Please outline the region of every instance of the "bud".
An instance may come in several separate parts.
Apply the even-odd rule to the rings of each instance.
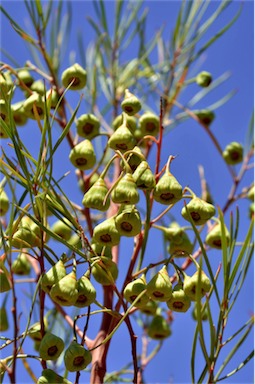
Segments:
[[[83,114],[77,119],[76,123],[77,131],[78,135],[85,138],[90,140],[99,134],[100,122],[98,118],[95,115],[91,114]]]
[[[88,306],[92,303],[93,303],[96,297],[96,291],[94,287],[90,281],[89,278],[84,275],[79,279],[78,280],[78,297],[75,303],[74,302],[74,306],[79,307],[84,307]]]
[[[41,286],[42,288],[45,292],[49,293],[53,285],[59,282],[62,278],[66,276],[66,270],[63,261],[60,259],[57,263],[48,270],[47,273],[44,274],[41,280]]]
[[[68,274],[61,279],[56,283],[53,285],[50,291],[50,296],[52,300],[63,306],[69,306],[74,305],[78,297],[78,288],[77,290],[78,284],[76,278],[76,274],[73,270],[72,272]]]
[[[141,132],[143,136],[148,135],[155,136],[153,137],[157,136],[157,135],[159,131],[159,126],[160,120],[159,122],[159,117],[153,113],[149,112],[145,112],[139,119],[139,127]]]
[[[102,211],[107,211],[110,205],[110,200],[109,195],[107,198],[104,204],[104,201],[106,196],[108,192],[108,189],[105,182],[103,178],[99,177],[89,190],[85,193],[83,198],[82,203],[85,207],[95,209]]]
[[[115,221],[114,217],[110,217],[97,225],[94,229],[93,234],[93,239],[94,241],[100,243],[98,244],[110,246],[118,245],[120,241],[120,235],[116,227]]]
[[[170,299],[172,295],[172,286],[171,282],[166,266],[163,266],[149,282],[147,285],[147,289],[146,294],[151,298],[157,301],[164,302]]]
[[[207,87],[211,84],[212,80],[212,76],[209,72],[203,71],[196,76],[196,81],[197,85],[201,86],[202,87]]]
[[[158,182],[155,187],[153,191],[153,196],[156,201],[162,204],[167,205],[173,204],[180,200],[182,197],[182,187],[173,175],[168,171],[165,172],[165,173]]]
[[[125,206],[121,207],[119,212],[115,219],[115,221],[116,227],[119,232],[120,236],[133,237],[139,234],[141,230],[142,226],[142,224],[139,212],[135,207],[136,206]]]
[[[0,188],[0,216],[4,216],[8,211],[9,207],[9,199],[3,188]]]
[[[30,72],[26,69],[22,69],[18,71],[18,77],[27,87],[31,87],[32,83],[33,85],[34,80]],[[21,85],[20,81],[17,83],[20,85]]]
[[[135,117],[126,115],[126,127],[133,133],[134,133],[137,127],[136,123],[136,119]],[[121,114],[116,117],[112,123],[113,128],[115,132],[124,122],[124,118],[123,114]]]
[[[42,96],[37,93],[34,93],[26,99],[23,104],[23,107],[25,115],[29,118],[36,120],[37,117],[36,116],[34,111],[34,107],[36,108],[37,114],[41,121],[44,117],[45,113],[45,108],[44,101],[42,97]]]
[[[133,174],[133,178],[136,184],[139,189],[148,190],[150,190],[154,188],[156,184],[156,182],[154,174],[153,174],[147,161],[142,161],[137,167],[134,173]]]
[[[118,268],[116,263],[109,258],[101,255],[100,259],[94,262],[91,269],[91,272],[96,281],[101,284],[105,286],[111,285],[115,285],[114,284],[118,276]]]
[[[232,142],[226,146],[222,154],[227,164],[234,165],[239,163],[243,161],[243,147],[240,143],[236,142]]]
[[[18,256],[16,260],[13,261],[11,268],[12,272],[17,275],[29,275],[31,270],[31,265],[25,253],[21,252]]]
[[[88,140],[86,139],[79,143],[70,151],[69,158],[72,164],[77,168],[81,170],[87,170],[93,168],[93,167],[96,163],[96,157],[92,143]]]
[[[213,111],[205,109],[197,111],[193,111],[195,114],[199,119],[202,123],[208,126],[212,123],[215,118],[215,115]]]
[[[139,199],[139,194],[137,190],[136,184],[131,173],[126,173],[120,180],[114,188],[112,194],[112,200],[114,203],[125,204],[134,204],[138,203]]]
[[[61,78],[63,86],[67,88],[71,82],[72,84],[69,89],[72,90],[80,90],[84,88],[86,84],[87,80],[87,74],[86,70],[81,67],[78,63],[76,63],[71,66],[65,70],[63,72]]]
[[[3,332],[8,330],[9,329],[9,325],[7,312],[5,306],[4,306],[0,308],[0,331]]]
[[[164,317],[160,315],[156,315],[153,319],[148,328],[147,333],[149,337],[153,339],[160,340],[164,339],[170,336],[171,334],[170,326],[169,325]]]
[[[122,152],[133,149],[136,143],[136,141],[133,134],[125,124],[122,124],[122,125],[118,127],[116,131],[112,134],[108,141],[108,147],[109,147],[114,150],[119,150]]]
[[[92,360],[92,356],[90,352],[81,345],[76,342],[77,341],[72,341],[72,342],[66,350],[64,356],[64,361],[66,369],[70,372],[74,372],[83,370],[90,364]]]
[[[127,89],[126,88],[124,99],[121,104],[121,107],[124,112],[130,116],[132,116],[139,112],[141,108],[141,104],[138,98],[134,95]]]
[[[222,248],[222,228],[220,222],[218,225],[217,223],[207,235],[205,240],[206,244],[207,244],[213,248],[220,249]],[[224,225],[226,241],[227,246],[229,246],[230,240],[230,235],[226,226]]]
[[[17,126],[24,126],[27,122],[27,117],[25,114],[24,108],[23,106],[24,102],[20,101],[11,105],[12,114],[13,118],[14,121]]]
[[[59,337],[49,332],[47,332],[42,339],[40,345],[39,349],[39,353],[40,357],[44,360],[57,360],[57,359],[60,355],[64,349],[65,344],[63,340]]]
[[[70,381],[59,375],[54,371],[51,369],[44,369],[42,372],[41,376],[38,379],[36,384],[72,384]]]
[[[129,302],[129,303],[133,303],[134,301],[140,293],[147,289],[147,285],[146,282],[145,277],[143,274],[142,276],[127,284],[125,288],[123,293],[125,300]],[[149,301],[149,297],[148,297],[145,292],[141,297],[136,303],[135,306],[141,308],[139,307],[144,307],[148,302]]]
[[[72,230],[70,221],[65,218],[64,217],[62,222],[62,220],[58,220],[52,225],[51,230],[56,234],[62,238],[67,241],[70,240],[72,234]]]
[[[190,277],[186,275],[184,281],[183,285],[183,289],[187,296],[193,301],[199,300],[210,290],[211,286],[210,280],[202,270],[200,274],[198,270],[194,275]],[[200,286],[200,288],[198,291],[198,286]],[[199,281],[200,278],[200,283]]]
[[[173,289],[172,293],[172,297],[167,301],[167,305],[170,310],[177,312],[185,312],[190,308],[191,302],[190,298],[187,296],[183,289],[183,287],[182,283],[177,283]]]
[[[195,225],[202,225],[206,223],[210,218],[214,216],[216,212],[215,207],[211,204],[208,203],[197,197],[193,197],[187,205],[182,208],[181,213],[184,219],[188,221],[190,221],[189,214],[188,216],[187,209]]]
[[[201,320],[204,321],[208,320],[208,311],[206,306],[203,311],[203,312],[201,312]],[[197,304],[195,301],[192,313],[192,316],[194,320],[197,320]],[[201,307],[201,311],[202,311],[202,305],[201,303],[199,304]]]

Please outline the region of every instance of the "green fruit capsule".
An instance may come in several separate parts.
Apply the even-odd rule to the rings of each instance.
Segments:
[[[177,244],[182,242],[182,238],[183,230],[177,222],[173,222],[167,227],[159,228],[163,231],[165,239],[169,241],[172,241]]]
[[[45,292],[50,293],[50,291],[54,284],[58,283],[62,278],[66,276],[66,269],[62,260],[60,259],[57,263],[48,270],[43,276],[41,280],[41,287]]]
[[[162,204],[167,205],[173,204],[179,201],[182,197],[182,187],[174,176],[168,171],[165,172],[165,173],[158,182],[155,187],[153,191],[153,196],[156,201]]]
[[[40,239],[38,236],[38,232],[37,232],[39,227],[33,222],[33,220],[28,217],[24,216],[20,221],[17,228],[16,232],[13,234],[11,244],[14,247],[19,249],[23,248],[27,248],[39,246],[40,244]],[[14,227],[16,226],[16,222],[14,222]]]
[[[31,265],[25,253],[21,252],[18,256],[16,260],[13,261],[11,268],[12,272],[17,275],[29,275],[31,270]]]
[[[66,350],[64,356],[64,362],[66,369],[70,372],[74,372],[83,370],[90,364],[92,360],[92,356],[90,352],[81,345],[79,344],[75,341],[73,341]]]
[[[134,152],[132,153],[127,157],[127,161],[132,171],[133,172],[134,172],[142,161],[142,157],[143,159],[144,157],[141,150],[138,146],[135,146],[132,151]]]
[[[86,70],[81,67],[78,63],[76,63],[71,66],[65,70],[63,72],[61,78],[63,86],[66,88],[72,83],[72,84],[69,89],[72,90],[80,90],[84,88],[86,84],[87,80],[87,74]]]
[[[105,202],[105,198],[108,192],[108,189],[104,180],[100,176],[97,180],[91,187],[84,195],[82,202],[83,205],[87,208],[98,209],[96,210],[104,211],[108,210],[108,209],[110,205],[110,200],[109,195],[106,200]]]
[[[210,280],[202,270],[200,275],[198,271],[192,276],[185,276],[183,285],[183,289],[187,296],[193,301],[199,300],[210,290],[211,286]],[[200,286],[200,289],[198,289],[198,286]],[[199,281],[200,278],[200,283]]]
[[[34,81],[30,88],[32,91],[37,93],[41,95],[42,96],[44,96],[45,92],[45,88],[44,83],[41,79]]]
[[[191,302],[190,298],[187,296],[183,289],[183,287],[182,283],[177,283],[173,289],[172,293],[172,297],[167,301],[167,305],[170,310],[177,312],[185,312],[190,308]]]
[[[108,147],[114,150],[119,150],[122,152],[133,149],[136,143],[136,141],[133,134],[128,127],[124,124],[122,124],[122,125],[118,127],[116,131],[112,134],[108,141]]]
[[[148,135],[150,135],[156,137],[159,132],[159,123],[160,125],[159,117],[156,115],[150,112],[145,112],[139,119],[139,128],[143,136]]]
[[[72,235],[72,230],[70,221],[69,221],[65,218],[64,217],[62,222],[62,220],[58,220],[52,225],[51,230],[56,234],[62,238],[67,241],[70,240],[70,239]]]
[[[73,384],[70,381],[57,374],[56,372],[51,369],[44,369],[42,372],[41,376],[38,379],[36,384]]]
[[[41,121],[44,117],[45,113],[45,108],[44,101],[41,95],[37,93],[34,93],[26,99],[23,105],[24,112],[27,117],[35,120],[38,118],[37,117],[35,113],[35,108],[38,116]]]
[[[111,246],[118,245],[120,241],[120,235],[116,227],[115,221],[114,217],[110,217],[97,225],[94,229],[93,234],[93,241],[94,241],[102,245]]]
[[[198,318],[197,311],[198,313],[197,304],[195,301],[192,313],[192,316],[194,320],[197,320]],[[201,312],[201,320],[204,321],[208,320],[208,311],[206,306],[203,311],[203,312]],[[201,311],[202,311],[202,304],[200,304],[201,306]]]
[[[63,340],[59,337],[49,332],[47,332],[42,339],[40,345],[39,349],[39,353],[40,357],[44,360],[57,360],[57,359],[60,355],[64,349],[65,344]]]
[[[34,342],[36,342],[40,343],[42,339],[41,325],[40,322],[36,322],[29,328],[28,335]],[[48,327],[48,323],[47,318],[44,318],[44,331],[46,331]]]
[[[126,126],[133,134],[137,128],[136,119],[135,117],[126,115]],[[115,132],[124,122],[124,117],[122,113],[121,115],[117,116],[112,123],[112,125]]]
[[[169,325],[164,317],[160,315],[156,315],[153,319],[148,328],[147,331],[148,336],[153,339],[158,340],[162,340],[170,336],[171,334],[170,326]]]
[[[205,240],[206,244],[207,244],[213,248],[220,249],[222,248],[222,228],[220,222],[218,225],[217,223],[207,235]],[[230,240],[230,235],[228,230],[226,226],[224,226],[225,232],[226,242],[227,246],[229,246]]]
[[[147,287],[146,280],[144,275],[142,275],[142,276],[133,281],[129,282],[126,286],[123,293],[125,300],[132,304],[136,299],[143,291],[147,289]],[[148,303],[149,299],[149,297],[145,294],[143,294],[140,299],[136,302],[135,306],[139,308],[144,306]]]
[[[4,72],[0,71],[0,97],[4,99],[8,94],[11,89],[13,88],[13,84],[11,76],[9,72]]]
[[[104,286],[114,285],[115,282],[118,276],[118,268],[116,263],[109,258],[101,255],[100,259],[93,263],[93,265],[91,269],[91,272],[93,276],[96,281]]]
[[[243,147],[240,143],[236,142],[231,142],[231,143],[227,145],[222,154],[227,164],[234,165],[239,163],[243,161]]]
[[[96,157],[92,143],[88,140],[86,139],[79,143],[70,151],[69,158],[72,164],[77,168],[81,170],[87,170],[93,168],[93,167],[96,163]]]
[[[188,213],[189,212],[191,219],[195,225],[202,225],[204,224],[216,214],[216,211],[214,206],[197,197],[193,197],[187,205],[182,208],[181,213],[184,219],[188,221],[190,221],[190,219]]]
[[[196,77],[196,81],[197,85],[201,86],[202,87],[207,87],[211,84],[212,80],[212,76],[209,72],[205,71],[201,71]]]
[[[247,194],[247,198],[253,202],[254,202],[254,184],[249,190]],[[0,198],[1,200],[1,196]]]
[[[112,194],[111,198],[114,203],[125,204],[130,204],[132,205],[138,203],[139,199],[139,195],[136,184],[132,175],[133,174],[127,173],[120,180],[114,188]]]
[[[20,101],[11,105],[12,114],[13,118],[14,121],[17,126],[24,126],[27,122],[27,117],[25,114],[24,108],[23,106],[24,102]]]
[[[184,231],[182,228],[180,231],[180,237],[178,237],[178,241],[175,242],[175,239],[171,240],[168,250],[169,254],[174,257],[186,257],[191,254],[192,254],[193,249],[193,245],[190,240],[188,236]]]
[[[72,272],[68,274],[61,279],[56,283],[53,285],[49,293],[52,300],[63,306],[70,306],[74,305],[78,297],[78,284],[76,278],[76,274],[73,270]]]
[[[50,100],[50,107],[51,109],[55,109],[59,101],[59,95],[56,89],[52,88],[46,92],[46,93],[47,102],[49,98]]]
[[[158,307],[157,303],[155,301],[151,300],[150,300],[143,306],[139,306],[139,310],[143,313],[147,315],[155,316],[154,315],[156,314]]]
[[[212,123],[215,118],[215,115],[213,111],[206,109],[202,109],[204,110],[194,111],[193,111],[195,114],[199,119],[202,123],[208,126]]]
[[[74,302],[74,306],[79,307],[84,307],[88,306],[92,303],[93,303],[96,297],[96,291],[94,287],[90,281],[89,278],[84,275],[79,279],[78,280],[78,297],[75,303]]]
[[[2,120],[7,124],[9,123],[8,110],[5,100],[1,99],[0,100],[0,116],[1,120]],[[2,138],[6,138],[9,136],[1,129],[2,134],[1,136]]]
[[[7,312],[5,307],[1,307],[0,310],[0,331],[3,332],[8,330],[9,329],[9,325]]]
[[[100,121],[99,120],[95,115],[91,114],[83,114],[77,119],[76,123],[77,131],[78,135],[85,138],[90,140],[99,134],[100,125]]]
[[[141,161],[139,165],[137,167],[135,171],[132,176],[137,186],[137,188],[145,190],[151,190],[156,186],[156,182],[155,177],[153,174],[147,161]]]
[[[139,112],[141,108],[141,103],[138,98],[134,95],[127,89],[126,88],[125,93],[124,100],[122,101],[121,106],[122,109],[127,115],[132,116]]]
[[[31,87],[32,83],[33,85],[34,80],[30,72],[26,69],[22,69],[18,71],[18,77],[27,87]],[[17,84],[21,85],[21,83],[19,80],[19,83]]]
[[[147,285],[147,289],[146,293],[151,299],[162,302],[165,302],[171,298],[172,294],[172,286],[171,282],[166,266],[163,266],[156,274],[148,283]]]
[[[141,230],[142,226],[142,224],[139,212],[135,207],[136,206],[125,206],[124,204],[124,206],[120,208],[119,212],[115,219],[115,221],[116,227],[119,232],[120,236],[133,237],[139,234]]]
[[[109,258],[112,259],[112,254],[111,247],[109,246],[105,246],[96,242],[92,241],[91,247],[94,252],[91,252],[91,257],[94,257],[95,255],[100,256],[104,256]]]
[[[10,203],[9,204],[9,199],[3,188],[0,188],[0,216],[4,216],[8,211]]]

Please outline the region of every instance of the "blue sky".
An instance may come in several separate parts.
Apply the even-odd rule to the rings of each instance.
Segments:
[[[192,70],[194,74],[201,70],[206,70],[212,73],[213,79],[217,78],[227,71],[231,72],[229,79],[213,92],[198,105],[199,108],[204,108],[213,103],[233,89],[237,90],[236,95],[216,112],[216,118],[211,127],[223,148],[231,141],[238,141],[244,144],[246,131],[249,123],[254,103],[254,67],[253,36],[254,14],[252,1],[244,1],[241,15],[228,32],[209,48]],[[183,186],[187,185],[199,195],[200,185],[198,171],[198,165],[203,163],[211,191],[220,207],[224,204],[231,185],[226,166],[212,146],[208,137],[197,123],[189,119],[168,134],[166,147],[163,153],[161,167],[166,163],[169,154],[178,155],[172,166],[172,171]],[[191,310],[184,315],[176,314],[172,327],[172,335],[164,344],[160,352],[148,367],[145,373],[145,380],[149,383],[190,383],[189,359],[195,325],[191,318]],[[62,69],[69,65],[70,56],[75,56],[78,63],[80,58],[77,46],[77,29],[83,33],[85,48],[94,36],[86,21],[86,15],[94,16],[92,1],[73,1],[72,7],[73,26],[66,50],[66,54]],[[146,33],[148,39],[164,24],[163,36],[167,38],[173,29],[180,4],[178,1],[145,1],[144,5],[149,9]],[[237,306],[229,321],[228,336],[247,320],[253,310],[254,275],[251,267]],[[12,29],[6,18],[1,16],[1,46],[13,56],[22,66],[28,58],[32,61],[26,46]],[[113,339],[107,363],[110,371],[121,368],[130,358],[130,343],[127,332],[123,325]],[[81,192],[73,186],[76,182],[74,171],[68,163],[63,162],[63,154],[68,148],[63,146],[63,150],[56,155],[56,174],[60,176],[71,169],[70,175],[60,185],[72,196],[72,200],[81,205]],[[23,1],[2,1],[2,4],[9,14],[22,25],[27,26],[28,18]],[[206,40],[227,24],[240,7],[241,1],[234,1],[216,22],[206,35]],[[251,362],[233,378],[225,381],[231,383],[237,382],[248,383],[253,382],[253,369]],[[148,239],[148,261],[157,261],[161,255],[157,250],[161,237],[156,234]],[[33,146],[38,136],[32,123],[22,129],[21,136],[33,150]],[[240,239],[243,239],[247,230],[247,221],[249,202],[245,200],[239,203],[239,207],[242,211],[242,225],[240,229]],[[121,245],[120,271],[125,270],[128,264],[128,253],[132,251],[132,244],[127,241]],[[237,365],[252,349],[252,336],[241,354],[238,354],[229,370]],[[220,251],[211,251],[212,269],[216,270],[221,258]],[[184,103],[198,91],[196,85],[192,85],[180,99]],[[22,383],[29,380],[23,366],[19,363],[19,376],[22,372]],[[244,185],[250,185],[253,179],[252,170],[246,174]],[[109,1],[107,5],[107,12],[111,17],[113,10],[113,2]],[[95,324],[92,334],[94,337],[99,321],[95,316],[93,320]],[[24,314],[29,310],[23,301],[19,304]],[[212,12],[219,2],[215,1],[210,5],[208,13]],[[35,373],[40,371],[39,364],[34,362]],[[173,211],[178,218],[180,205]],[[8,58],[2,55],[1,61],[9,63]],[[132,56],[132,46],[126,54]],[[121,287],[122,272],[120,272],[119,283]],[[138,348],[142,345],[139,338]],[[6,142],[1,143],[6,149]],[[89,379],[84,375],[84,382]],[[153,163],[153,157],[149,160]],[[23,291],[27,288],[22,286]]]

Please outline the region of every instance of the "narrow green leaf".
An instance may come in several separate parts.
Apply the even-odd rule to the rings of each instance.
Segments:
[[[218,378],[218,382],[226,379],[230,377],[244,367],[254,356],[254,350],[242,361],[244,362],[240,363],[238,367],[226,375],[220,378]]]

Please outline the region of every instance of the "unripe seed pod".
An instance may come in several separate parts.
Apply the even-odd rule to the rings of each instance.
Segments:
[[[142,158],[138,155],[135,154],[137,153],[141,155],[143,156],[141,149],[137,146],[136,145],[133,149],[134,152],[137,152],[132,154],[128,156],[127,160],[130,167],[133,172],[134,172],[142,161]]]
[[[222,230],[220,222],[218,225],[217,223],[207,235],[205,240],[206,244],[207,244],[213,248],[220,249],[222,248]],[[226,226],[224,226],[225,232],[226,242],[227,246],[229,246],[230,240],[230,235],[228,230]]]
[[[28,334],[29,337],[36,342],[40,343],[42,339],[41,325],[40,322],[36,322],[36,323],[32,325],[29,329]],[[48,327],[48,322],[46,317],[44,317],[44,331],[46,331]]]
[[[78,135],[85,138],[90,140],[91,139],[98,135],[100,127],[100,122],[98,118],[95,115],[91,114],[83,114],[77,119],[76,123],[77,131]]]
[[[163,231],[165,239],[169,241],[173,241],[174,243],[179,244],[181,243],[183,239],[182,238],[183,230],[177,222],[173,222],[168,226],[170,227],[159,228]]]
[[[159,126],[160,120],[159,122],[159,117],[153,113],[149,112],[145,112],[139,119],[139,127],[141,132],[143,136],[148,135],[150,135],[156,137],[159,131]]]
[[[210,280],[202,270],[201,273],[201,277],[198,270],[193,276],[189,277],[190,276],[185,276],[183,285],[183,289],[187,296],[193,301],[199,300],[210,290],[211,286]],[[200,285],[200,289],[198,289],[199,284]],[[200,278],[200,283],[199,281]]]
[[[204,312],[201,312],[201,320],[204,321],[208,320],[208,311],[206,306],[203,311]],[[197,320],[198,316],[197,315],[197,304],[195,301],[192,313],[192,316],[194,320]],[[201,307],[201,311],[202,311],[202,306],[200,303]]]
[[[34,111],[34,107],[35,107],[40,120],[41,120],[44,118],[45,112],[45,108],[44,101],[42,97],[42,96],[37,93],[34,93],[26,99],[23,105],[24,112],[27,117],[36,120],[36,118],[37,118]]]
[[[92,251],[91,253],[91,257],[95,256],[95,254],[98,256],[104,256],[109,258],[112,259],[112,253],[111,248],[110,246],[106,246],[98,243],[99,242],[93,242],[92,240],[91,248],[93,249],[94,253]]]
[[[116,227],[115,221],[114,217],[110,217],[97,225],[94,229],[93,234],[93,239],[94,241],[100,243],[98,244],[110,246],[118,245],[120,241],[120,235]]]
[[[21,252],[18,256],[16,260],[13,261],[11,268],[12,272],[17,275],[29,275],[31,270],[31,265],[25,253]]]
[[[170,326],[169,325],[164,317],[160,315],[156,315],[153,319],[148,328],[147,333],[150,338],[157,340],[161,340],[166,338],[170,336],[171,334]]]
[[[60,99],[58,92],[57,93],[56,89],[52,88],[46,92],[46,98],[49,99],[50,97],[51,102],[50,107],[51,109],[55,109],[59,101],[59,97]]]
[[[23,106],[23,102],[21,101],[16,103],[15,103],[11,105],[12,114],[14,121],[17,126],[24,126],[27,122],[27,117],[25,114],[25,112]]]
[[[30,72],[26,69],[22,69],[18,71],[18,77],[27,87],[31,87],[32,83],[33,85],[34,80]],[[20,81],[19,84],[20,85],[21,85]]]
[[[130,116],[132,116],[139,112],[141,108],[141,104],[138,98],[134,95],[127,89],[126,88],[124,99],[121,104],[121,107],[124,112]]]
[[[226,146],[222,154],[227,164],[234,165],[239,163],[243,161],[243,147],[240,143],[236,142],[232,142]]]
[[[68,274],[65,276],[55,284],[52,287],[49,294],[53,301],[54,301],[63,306],[69,306],[74,305],[78,297],[78,288],[77,290],[78,284],[76,278],[76,274],[73,270],[72,272]]]
[[[127,284],[125,288],[123,293],[125,300],[129,302],[129,303],[133,303],[137,296],[147,288],[146,280],[144,275],[142,275],[142,276],[131,282]],[[135,306],[139,308],[144,306],[148,303],[149,299],[149,297],[145,294],[143,294],[140,299],[136,302]]]
[[[39,353],[40,357],[44,360],[56,360],[60,355],[64,349],[65,344],[63,340],[59,337],[49,332],[47,332],[42,339],[40,345],[39,349]]]
[[[86,139],[79,143],[70,151],[69,158],[72,164],[77,168],[81,170],[87,170],[93,168],[93,167],[96,163],[96,157],[92,143],[88,140]]]
[[[70,372],[74,372],[83,370],[90,364],[92,360],[92,356],[90,352],[81,345],[79,344],[75,341],[73,341],[66,350],[64,356],[64,361],[66,369]]]
[[[56,234],[62,238],[67,241],[70,240],[72,233],[71,223],[65,218],[64,217],[62,222],[62,220],[58,220],[52,225],[51,230]]]
[[[104,204],[104,201],[106,196],[108,192],[108,189],[104,180],[100,177],[99,177],[89,190],[85,193],[83,198],[82,203],[85,207],[95,209],[102,211],[107,211],[110,205],[110,200],[109,195],[107,198]]]
[[[4,306],[0,308],[0,331],[3,332],[8,330],[9,329],[9,325],[7,312],[5,306]]]
[[[191,302],[190,298],[187,296],[183,289],[183,287],[182,283],[177,283],[173,289],[172,293],[172,297],[166,303],[169,309],[176,312],[185,312],[190,308]]]
[[[197,111],[193,111],[195,114],[199,119],[202,123],[208,126],[212,123],[215,118],[215,115],[213,111],[205,109]]]
[[[144,306],[139,306],[139,310],[143,313],[147,315],[152,315],[152,316],[156,314],[158,307],[157,303],[153,300],[149,300]]]
[[[62,83],[65,88],[67,88],[72,81],[72,84],[69,89],[72,90],[80,90],[84,88],[86,84],[87,80],[87,74],[86,70],[81,67],[78,63],[76,63],[65,70],[64,70],[61,77]]]
[[[39,80],[34,81],[30,88],[32,91],[37,93],[41,95],[42,96],[44,96],[45,92],[45,87],[43,82],[40,78]]]
[[[0,139],[7,139],[9,137],[5,130],[0,126]],[[1,115],[1,111],[0,113]]]
[[[184,219],[188,221],[190,221],[189,214],[188,216],[187,209],[195,226],[196,225],[202,225],[206,223],[209,219],[213,217],[216,213],[215,207],[211,204],[208,203],[197,197],[193,197],[187,205],[182,208],[181,213]]]
[[[249,217],[251,220],[254,216],[254,203],[251,203],[249,207]]]
[[[122,152],[133,149],[136,143],[136,141],[133,134],[125,124],[122,124],[111,136],[108,141],[108,147],[114,150],[119,150]]]
[[[171,298],[172,294],[172,286],[171,282],[166,266],[163,266],[149,282],[148,281],[146,294],[151,298],[156,301],[165,302]]]
[[[182,187],[174,176],[168,171],[165,172],[165,173],[158,182],[155,187],[153,191],[153,196],[156,201],[162,204],[166,205],[173,204],[180,200],[182,197]]]
[[[0,216],[4,216],[8,211],[9,207],[9,199],[3,188],[0,188]]]
[[[1,120],[2,120],[7,124],[9,123],[8,110],[5,100],[1,99],[0,100],[0,116]],[[8,138],[8,135],[1,129],[1,137],[4,138]]]
[[[119,212],[115,219],[115,221],[116,227],[119,232],[120,236],[133,237],[139,234],[141,230],[142,226],[142,224],[139,212],[135,207],[136,206],[123,206],[125,207],[121,207]]]
[[[212,80],[212,76],[209,72],[205,71],[201,71],[196,77],[196,81],[197,85],[201,86],[202,87],[207,87],[211,84]]]
[[[251,200],[253,203],[254,201],[254,184],[249,190],[247,194],[247,198]],[[1,196],[0,198],[1,200]]]
[[[109,258],[104,256],[101,256],[99,260],[94,263],[91,269],[91,272],[96,281],[101,284],[105,286],[111,285],[115,285],[114,284],[118,276],[118,268],[116,263]]]
[[[36,384],[72,384],[72,382],[59,375],[54,371],[51,369],[44,369],[42,372],[41,376],[38,379]]]
[[[13,84],[11,76],[9,72],[4,72],[0,71],[0,97],[4,99],[4,97],[6,97],[11,89],[13,88]]]
[[[82,247],[82,242],[80,236],[76,233],[74,233],[70,238],[68,241],[68,244],[75,246],[77,249],[81,249]]]
[[[132,176],[137,186],[137,188],[145,190],[150,190],[154,188],[156,184],[155,176],[153,174],[147,161],[142,161],[137,167],[135,171]]]
[[[79,307],[84,307],[88,306],[92,303],[93,303],[96,297],[96,291],[94,287],[90,281],[89,278],[84,275],[79,279],[78,280],[78,297],[75,303],[74,302],[74,306]]]
[[[132,116],[127,115],[126,118],[126,127],[133,133],[134,133],[137,127],[136,122],[136,118]],[[113,128],[115,132],[124,122],[124,118],[123,114],[121,114],[116,117],[112,123]]]
[[[38,352],[39,352],[39,348],[40,348],[41,341],[34,341],[33,346],[34,350]]]
[[[134,204],[138,203],[139,199],[139,193],[138,193],[136,184],[131,173],[126,173],[120,180],[114,188],[112,194],[111,198],[114,203],[125,204]]]
[[[39,246],[39,239],[34,232],[33,228],[28,221],[23,218],[19,223],[17,229],[17,231],[13,234],[11,244],[14,247],[19,249],[29,247]]]
[[[183,229],[181,229],[180,239],[179,237],[177,242],[176,240],[176,243],[174,239],[171,241],[169,246],[168,249],[169,254],[174,257],[186,257],[191,254],[192,254],[193,249],[193,245],[189,239],[188,235],[185,233]]]
[[[62,278],[66,276],[66,270],[63,261],[60,259],[57,263],[48,270],[43,276],[41,280],[41,287],[45,292],[50,293],[50,291],[54,284],[58,283]]]

